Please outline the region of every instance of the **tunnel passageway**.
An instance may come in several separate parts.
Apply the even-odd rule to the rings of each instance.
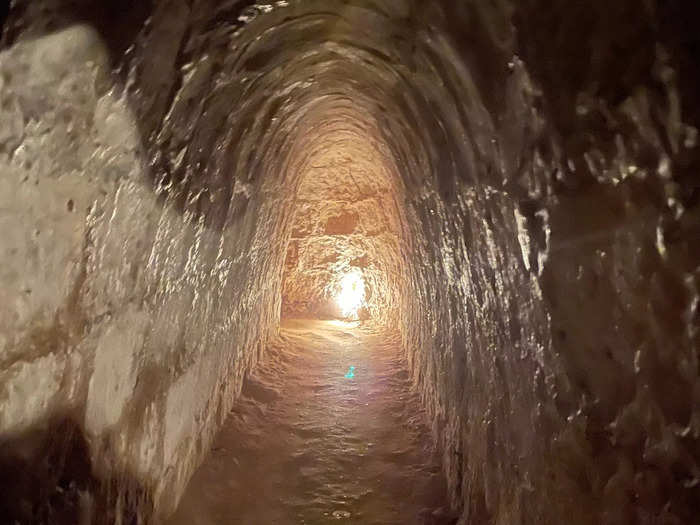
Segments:
[[[700,514],[700,247],[700,3],[696,0],[275,0],[14,0],[0,14],[0,525],[158,525],[171,518],[177,523],[326,524],[336,519],[365,524],[444,520],[436,509],[451,507],[462,525],[697,525]],[[337,302],[348,282],[361,283],[362,301]],[[362,326],[337,321],[357,317]]]
[[[298,134],[297,162],[290,163],[298,181],[282,277],[281,308],[282,323],[279,335],[267,346],[255,370],[245,380],[241,394],[207,458],[187,486],[171,525],[214,525],[222,523],[318,524],[340,519],[349,523],[398,525],[451,523],[446,481],[425,412],[409,371],[397,321],[406,272],[400,262],[402,189],[372,114],[358,113],[348,102],[336,101],[316,109],[310,124],[317,129],[312,140]],[[336,116],[328,120],[317,116],[325,111]]]
[[[397,335],[342,321],[288,320],[283,323],[279,338],[270,344],[259,366],[245,381],[242,394],[213,445],[212,452],[192,478],[169,525],[266,524],[317,524],[335,522],[371,525],[388,524],[451,524],[446,508],[446,484],[426,426],[425,415],[411,386]]]

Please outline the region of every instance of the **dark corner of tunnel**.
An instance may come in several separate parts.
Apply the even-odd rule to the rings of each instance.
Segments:
[[[5,1],[0,3],[0,49],[5,48],[5,30],[6,24],[10,11],[11,5],[9,1]]]
[[[121,472],[104,479],[96,475],[86,435],[72,414],[56,414],[55,416],[19,433],[0,436],[0,524],[73,525],[77,523],[91,523],[101,525],[116,524],[120,518],[124,524],[135,525],[153,514],[151,491],[133,474]],[[117,516],[118,508],[124,511]]]
[[[692,124],[699,124],[700,106],[695,100],[700,83],[700,35],[694,22],[700,18],[700,3],[690,0],[667,2],[640,2],[627,0],[611,3],[604,0],[585,2],[553,1],[548,9],[542,9],[541,2],[531,0],[519,4],[512,17],[516,38],[516,51],[528,65],[529,71],[543,91],[544,107],[559,134],[565,138],[576,135],[585,128],[589,136],[595,136],[602,143],[612,139],[608,123],[593,117],[583,119],[577,112],[579,94],[584,93],[603,101],[611,107],[619,106],[639,86],[651,86],[659,91],[663,89],[655,67],[661,58],[668,59],[678,71],[679,90],[684,101],[684,114]],[[573,140],[567,143],[566,153],[573,157],[580,157],[588,144]],[[586,168],[582,162],[577,164],[577,169]]]
[[[4,28],[5,22],[9,13],[10,6],[9,2],[5,2],[5,3],[0,4],[0,36],[1,36]]]

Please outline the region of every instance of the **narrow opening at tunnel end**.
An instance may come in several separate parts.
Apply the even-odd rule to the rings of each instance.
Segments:
[[[282,320],[300,318],[367,322],[378,327],[394,326],[398,310],[402,270],[400,260],[400,221],[397,207],[395,175],[374,142],[369,129],[365,128],[366,137],[357,129],[340,126],[319,135],[304,153],[304,159],[299,165],[298,184],[284,267],[282,291]]]

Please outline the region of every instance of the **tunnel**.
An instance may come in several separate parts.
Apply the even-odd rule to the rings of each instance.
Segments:
[[[693,0],[277,0],[11,0],[0,11],[0,523],[15,524],[434,524],[684,525],[700,523],[700,157],[697,144],[700,115],[700,4]]]

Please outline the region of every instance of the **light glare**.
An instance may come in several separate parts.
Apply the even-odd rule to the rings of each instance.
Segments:
[[[365,290],[364,281],[360,272],[356,270],[344,275],[340,283],[340,292],[337,297],[337,303],[340,308],[343,315],[348,318],[357,318],[358,311],[364,300],[365,294]]]

